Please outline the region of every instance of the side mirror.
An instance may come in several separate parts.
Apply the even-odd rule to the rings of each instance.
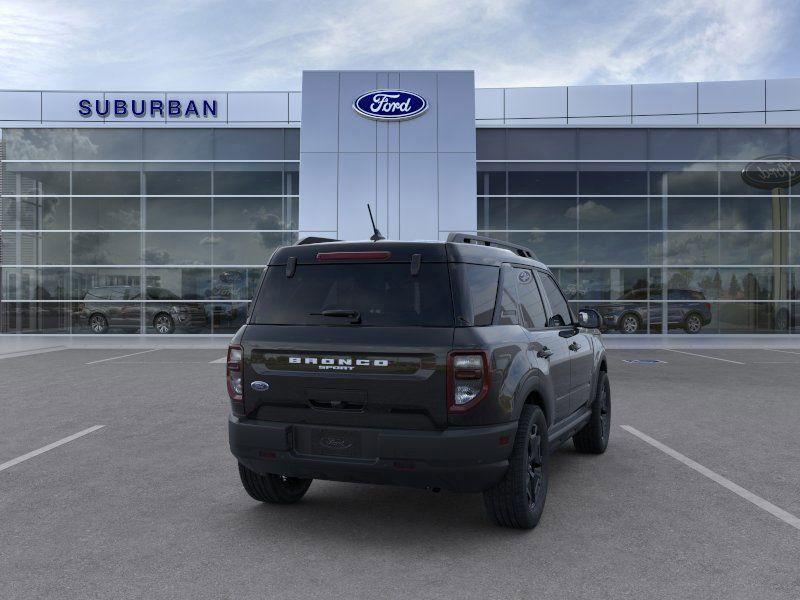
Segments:
[[[580,327],[592,329],[599,329],[601,325],[601,319],[600,315],[597,311],[590,309],[583,309],[578,312],[578,323]]]

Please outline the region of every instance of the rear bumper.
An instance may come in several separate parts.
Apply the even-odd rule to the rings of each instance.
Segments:
[[[232,415],[229,419],[230,450],[238,460],[253,471],[299,477],[351,482],[386,484],[425,488],[440,488],[453,491],[474,492],[485,490],[500,481],[506,472],[517,426],[516,422],[481,427],[451,428],[440,431],[326,427],[325,432],[350,434],[360,440],[360,457],[348,457],[311,454],[303,441],[318,427],[238,418]],[[508,441],[501,445],[501,438]]]

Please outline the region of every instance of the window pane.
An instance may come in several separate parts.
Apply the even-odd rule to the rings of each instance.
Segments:
[[[476,151],[478,160],[504,160],[507,158],[506,153],[506,129],[478,128],[476,132]]]
[[[517,269],[506,267],[501,270],[501,279],[499,297],[500,312],[497,319],[498,325],[517,325],[521,322],[518,308],[516,283]],[[490,301],[493,309],[494,299],[487,298],[487,306]],[[489,315],[487,324],[491,322],[492,317]],[[487,267],[479,267],[485,269]]]
[[[243,229],[276,230],[288,229],[291,225],[291,216],[287,200],[279,198],[253,198],[215,197],[214,202],[214,229]]]
[[[719,264],[719,234],[713,233],[671,233],[666,233],[667,239],[667,263],[675,265],[714,265]]]
[[[151,195],[211,195],[211,171],[187,170],[185,171],[149,171],[145,173],[146,194]]]
[[[652,263],[655,259],[651,257],[650,246],[651,233],[582,233],[579,236],[579,263],[591,265],[614,264],[621,265],[628,264],[643,265]]]
[[[215,129],[214,134],[214,158],[222,160],[254,160],[259,159],[280,160],[284,159],[284,129]]]
[[[220,238],[211,233],[146,233],[145,238],[145,264],[156,265],[210,265],[212,258],[212,249],[221,242]]]
[[[507,218],[508,204],[507,198],[483,198],[479,197],[477,200],[478,212],[478,229],[491,229],[502,230],[512,228],[526,229],[531,227],[527,227],[524,220],[515,219],[510,225]]]
[[[552,314],[548,323],[549,326],[562,326],[570,324],[573,321],[566,301],[552,278],[546,274],[542,274],[541,279],[545,295],[547,296]]]
[[[222,300],[250,300],[253,298],[260,280],[263,270],[259,268],[226,268],[226,269],[213,269],[211,293],[210,298]]]
[[[72,300],[87,300],[132,299],[141,293],[141,270],[137,268],[99,268],[75,267],[71,270],[72,290]]]
[[[88,128],[74,130],[74,149],[73,158],[77,160],[141,160],[141,130],[121,128],[113,129],[93,129]]]
[[[3,141],[5,152],[5,158],[9,160],[72,160],[73,129],[3,129]]]
[[[553,233],[532,232],[528,233],[507,233],[507,241],[525,246],[531,250],[539,260],[550,266],[559,265],[577,265],[577,235],[572,233]],[[504,238],[503,234],[494,234],[493,237]]]
[[[282,185],[282,170],[227,170],[214,172],[214,193],[222,195],[279,195],[283,194]]]
[[[77,195],[140,195],[140,175],[138,169],[129,171],[102,171],[96,170],[74,171],[72,177],[72,194]]]
[[[579,158],[585,160],[647,160],[647,129],[609,129],[599,128],[597,129],[578,129],[578,136]]]
[[[721,208],[721,229],[788,229],[788,198],[777,197],[724,197],[720,198]]]
[[[148,160],[209,160],[213,158],[212,141],[214,133],[214,129],[191,129],[172,128],[168,129],[143,129],[143,159]]]
[[[211,229],[211,197],[146,197],[146,228],[151,230],[198,229]]]
[[[577,158],[577,131],[568,129],[544,129],[533,128],[529,129],[507,129],[508,143],[508,159],[519,160],[572,160]]]
[[[21,197],[20,202],[20,229],[69,229],[69,210],[70,202],[69,198],[51,197]],[[14,217],[13,213],[9,211],[10,220],[3,222],[4,227],[8,229],[17,228],[13,225]],[[15,198],[6,199],[10,205],[17,203]]]
[[[140,247],[141,233],[105,232],[81,232],[71,234],[72,252],[72,264],[85,265],[127,265],[140,263]],[[69,256],[65,251],[64,256]]]
[[[625,269],[615,268],[586,269],[581,268],[579,272],[579,280],[580,298],[590,300],[647,300],[648,269],[640,268]]]
[[[147,294],[149,299],[166,299],[170,296],[176,299],[197,300],[212,299],[213,291],[211,280],[211,270],[200,268],[149,268],[145,270],[146,285],[149,290]],[[166,293],[159,293],[162,289]]]
[[[760,233],[744,232],[732,233],[722,232],[720,236],[720,264],[739,265],[754,265],[785,264],[788,251],[787,234],[775,233]]]
[[[69,233],[45,232],[43,233],[22,233],[14,235],[3,234],[3,254],[2,258],[3,264],[13,264],[32,265],[43,264],[60,265],[69,264]]]
[[[740,159],[748,161],[771,155],[780,154],[785,156],[788,152],[788,130],[784,129],[750,128],[729,129],[723,128],[719,130],[719,139],[720,159]]]
[[[568,195],[577,193],[577,182],[576,173],[572,171],[546,171],[526,170],[522,167],[516,165],[509,170],[508,177],[509,194],[516,195]]]
[[[543,328],[546,324],[545,310],[538,286],[534,277],[531,271],[527,269],[515,269],[516,273],[518,295],[522,318],[523,325],[528,328]]]
[[[648,158],[652,160],[717,160],[717,131],[713,129],[682,129],[654,128],[649,131],[649,141]]]
[[[296,237],[292,234],[274,233],[214,233],[213,238],[213,265],[266,265],[274,250],[281,246],[293,243]]]
[[[507,228],[520,230],[531,229],[537,230],[554,229],[576,229],[578,212],[575,198],[543,198],[539,197],[533,198],[524,198],[514,197],[508,199],[508,223]]]
[[[72,229],[140,229],[140,198],[136,197],[132,198],[128,197],[124,198],[112,197],[106,198],[88,197],[74,197],[72,201]]]

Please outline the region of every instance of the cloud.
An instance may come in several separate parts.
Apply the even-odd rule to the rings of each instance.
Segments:
[[[791,0],[661,0],[657,2],[616,1],[536,2],[517,0],[372,0],[368,3],[316,0],[303,3],[245,0],[233,4],[208,1],[86,4],[24,0],[6,0],[0,7],[0,88],[154,89],[299,89],[302,69],[412,69],[451,68],[474,69],[479,87],[708,80],[795,76],[799,17]]]

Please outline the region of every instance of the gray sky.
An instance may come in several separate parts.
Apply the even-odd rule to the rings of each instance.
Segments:
[[[474,68],[479,87],[597,83],[630,83],[787,77],[800,76],[799,10],[796,0],[711,0],[581,1],[453,0],[233,1],[194,0],[81,1],[0,0],[0,89],[193,90],[299,90],[302,69],[343,69]]]

